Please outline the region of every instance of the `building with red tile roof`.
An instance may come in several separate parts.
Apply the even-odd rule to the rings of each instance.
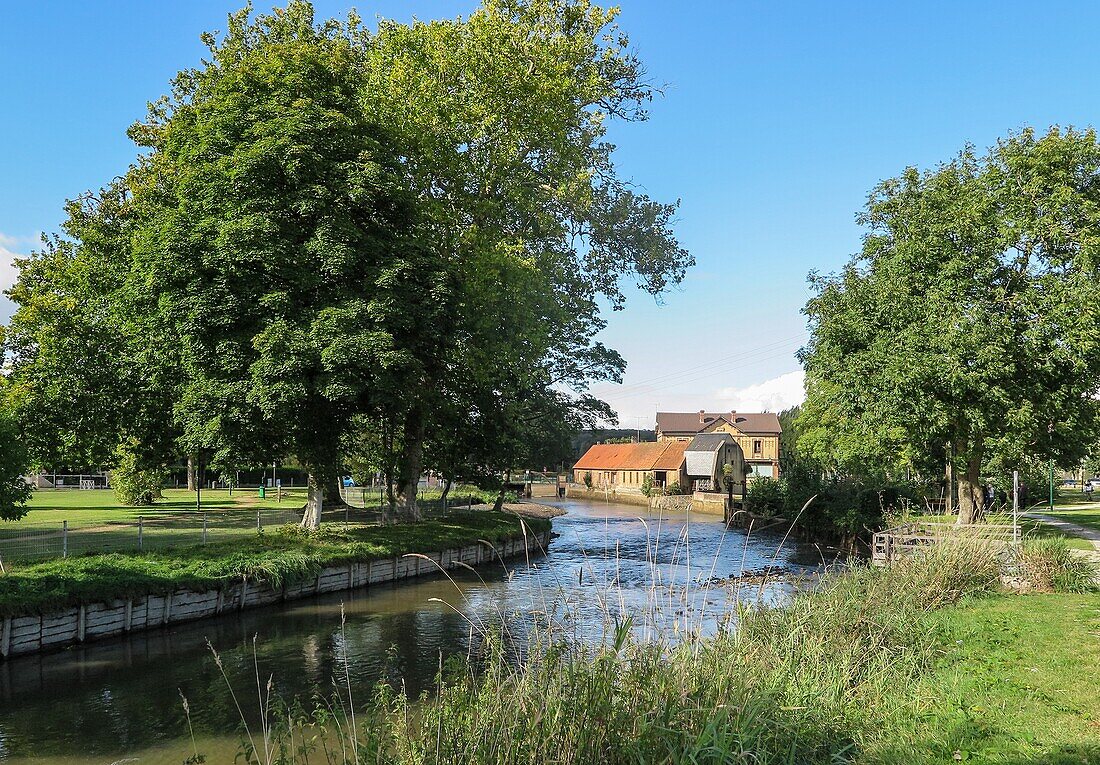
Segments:
[[[593,488],[641,488],[647,473],[654,486],[687,486],[684,454],[688,446],[688,441],[668,441],[661,442],[597,444],[590,447],[574,466],[574,480],[578,483],[586,483],[583,476],[590,473]]]

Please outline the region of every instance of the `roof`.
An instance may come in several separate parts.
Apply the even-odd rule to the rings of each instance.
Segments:
[[[689,413],[657,412],[657,429],[662,433],[696,433],[712,424],[716,419],[722,419],[733,425],[742,432],[748,434],[760,434],[779,435],[782,431],[777,415],[771,412],[757,413],[727,412],[693,412]]]
[[[698,477],[715,477],[719,451],[723,446],[736,443],[732,435],[725,433],[709,433],[696,435],[688,444],[685,454],[686,472],[689,476]]]
[[[575,465],[573,469],[616,470],[678,470],[683,462],[684,452],[689,444],[683,441],[666,441],[622,444],[598,444],[591,446]]]
[[[715,451],[724,444],[735,442],[731,434],[725,433],[708,433],[706,434],[697,434],[688,444],[687,451],[704,451],[711,452]]]

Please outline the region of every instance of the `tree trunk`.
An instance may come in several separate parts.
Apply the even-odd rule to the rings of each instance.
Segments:
[[[345,504],[343,498],[340,487],[340,479],[332,479],[325,482],[323,489],[323,503],[325,507],[341,507]]]
[[[945,515],[954,515],[956,510],[955,497],[954,452],[953,444],[948,443],[945,471],[946,488],[945,499]]]
[[[198,462],[195,454],[189,454],[187,458],[187,490],[191,492],[195,491],[198,484]]]
[[[979,520],[982,508],[980,478],[981,458],[979,450],[974,451],[978,453],[972,453],[968,456],[965,473],[961,474],[958,479],[959,505],[959,517],[957,523],[961,525],[973,524]]]
[[[444,482],[444,486],[441,495],[441,500],[446,507],[447,498],[452,487],[452,482],[450,478],[446,478]]]
[[[418,407],[413,407],[406,416],[403,431],[403,443],[401,461],[399,468],[399,492],[403,511],[411,520],[418,520],[422,517],[417,504],[417,495],[423,457],[424,421]]]
[[[505,473],[504,481],[503,481],[497,498],[492,509],[497,512],[501,512],[508,484],[510,481],[510,470]]]
[[[324,501],[324,491],[322,486],[317,480],[312,471],[308,476],[307,487],[307,502],[304,508],[303,518],[301,524],[302,528],[310,530],[319,529]]]

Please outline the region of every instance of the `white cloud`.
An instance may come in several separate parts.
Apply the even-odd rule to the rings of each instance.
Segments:
[[[22,238],[10,236],[0,233],[0,323],[6,323],[14,310],[14,304],[1,293],[13,286],[18,276],[18,272],[14,262],[17,257],[24,257],[31,246],[32,238]]]
[[[799,369],[759,383],[740,388],[729,387],[718,390],[716,397],[727,404],[726,409],[749,412],[766,411],[778,412],[802,403],[805,397],[804,386],[804,371]]]

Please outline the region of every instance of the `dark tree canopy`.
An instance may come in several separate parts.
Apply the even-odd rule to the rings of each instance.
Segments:
[[[209,59],[180,74],[129,135],[148,152],[104,191],[69,204],[65,234],[26,262],[13,295],[19,307],[12,329],[13,378],[23,423],[42,416],[36,460],[56,460],[57,444],[89,461],[154,471],[179,454],[199,455],[217,470],[293,454],[313,475],[307,523],[318,522],[323,487],[332,486],[351,458],[381,466],[409,513],[416,515],[416,485],[423,468],[472,473],[508,470],[540,457],[533,444],[565,444],[566,432],[614,415],[583,392],[591,380],[621,378],[623,358],[592,339],[604,325],[599,301],[621,308],[629,283],[654,296],[680,281],[692,261],[670,230],[675,206],[656,202],[617,177],[606,132],[608,120],[642,120],[653,91],[611,12],[583,0],[489,0],[467,19],[405,25],[383,21],[371,32],[356,18],[316,23],[311,5],[295,1],[269,15],[233,14],[224,35],[205,35]]]

